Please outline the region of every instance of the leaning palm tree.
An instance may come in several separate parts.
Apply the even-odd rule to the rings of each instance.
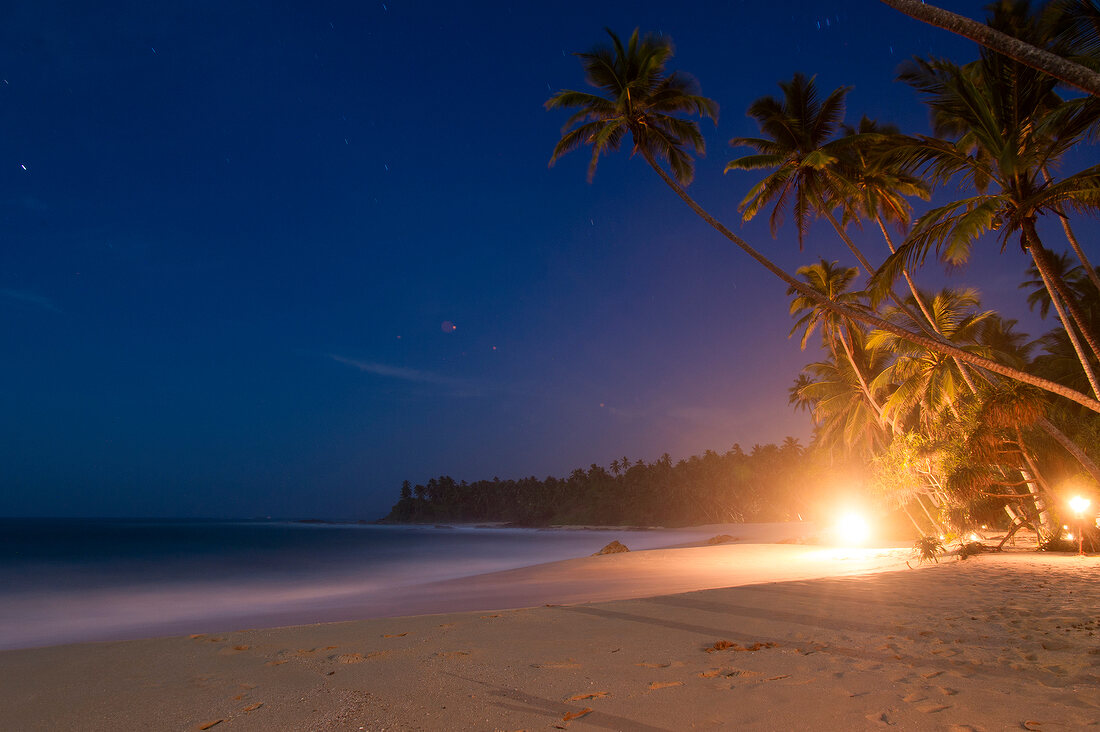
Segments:
[[[884,3],[914,18],[971,39],[994,51],[1004,54],[1020,63],[1053,76],[1064,82],[1096,97],[1100,97],[1100,74],[1095,71],[1092,63],[1082,64],[1080,59],[1068,59],[1014,37],[989,26],[934,6],[921,0],[879,0]]]
[[[868,342],[871,347],[883,349],[896,355],[892,363],[876,377],[874,385],[881,388],[890,383],[895,387],[884,405],[884,416],[896,425],[906,422],[913,413],[918,413],[920,424],[929,424],[941,419],[942,413],[948,411],[958,420],[959,414],[956,405],[966,391],[965,382],[955,361],[938,353],[913,346],[888,332],[877,329],[869,335]],[[980,311],[977,292],[973,290],[944,290],[931,297],[926,296],[937,330],[959,347],[988,357],[994,354],[979,341],[984,323],[995,315],[992,311]],[[906,312],[889,308],[885,315],[891,319],[905,320],[910,317]]]
[[[902,155],[922,165],[939,183],[953,176],[975,187],[979,195],[931,211],[918,221],[909,239],[880,269],[877,279],[891,280],[902,267],[911,267],[925,256],[934,244],[941,259],[955,264],[966,260],[976,236],[990,230],[1000,230],[1002,250],[1010,234],[1019,232],[1021,246],[1029,252],[1061,321],[1067,325],[1066,340],[1072,342],[1073,327],[1080,329],[1083,342],[1074,343],[1079,368],[1090,386],[1081,383],[1075,390],[1097,394],[1095,324],[1083,312],[1074,293],[1056,269],[1055,257],[1037,237],[1036,222],[1042,214],[1051,214],[1061,222],[1069,242],[1088,273],[1094,275],[1069,226],[1065,210],[1094,211],[1100,203],[1100,165],[1055,182],[1048,173],[1065,152],[1096,125],[1100,99],[1080,99],[1064,103],[1054,92],[1056,83],[1052,78],[997,54],[983,51],[979,61],[961,68],[944,61],[915,61],[901,75],[924,94],[932,110],[935,131],[943,139],[915,138],[916,145],[900,148]],[[1076,0],[1049,4],[1032,14],[1026,1],[1003,0],[990,6],[989,24],[1012,35],[1064,54],[1095,58],[1098,39],[1095,8],[1084,8],[1093,0]],[[1051,420],[1042,416],[1037,425],[1072,454],[1085,470],[1100,481],[1100,467]],[[1034,373],[1051,377],[1037,361]],[[1057,378],[1061,384],[1077,383]]]
[[[832,212],[840,203],[856,197],[859,193],[853,183],[836,164],[845,148],[858,141],[852,136],[836,138],[844,112],[844,100],[851,87],[838,87],[823,99],[819,98],[814,79],[797,72],[790,82],[779,82],[783,97],[764,96],[753,102],[746,113],[758,122],[762,137],[736,137],[730,140],[730,146],[751,148],[756,152],[730,161],[724,171],[765,169],[772,172],[751,188],[739,205],[744,220],[749,220],[767,206],[771,206],[769,224],[774,238],[788,208],[792,213],[801,248],[812,217],[819,214],[828,220],[868,274],[875,270],[852,241]]]
[[[883,393],[868,393],[859,373],[877,373],[887,366],[888,356],[884,351],[868,349],[865,345],[862,330],[853,333],[852,344],[855,360],[829,358],[806,365],[790,391],[790,403],[809,410],[815,426],[815,444],[834,452],[868,458],[890,443],[890,435],[882,421],[874,403],[883,397]]]
[[[959,358],[991,371],[1058,394],[1100,414],[1100,401],[1053,382],[966,352],[920,333],[909,331],[869,313],[862,313],[832,302],[772,262],[703,209],[682,187],[693,175],[692,152],[703,153],[704,147],[696,122],[677,115],[696,114],[713,118],[717,113],[717,104],[699,95],[694,81],[665,68],[673,53],[670,39],[648,36],[639,40],[637,30],[625,46],[616,35],[608,31],[613,44],[581,55],[588,81],[603,94],[563,90],[553,95],[546,103],[547,109],[578,108],[563,127],[563,134],[550,161],[551,165],[563,154],[587,144],[594,147],[588,170],[591,176],[601,154],[617,150],[629,133],[635,153],[641,155],[655,172],[696,214],[779,279],[800,293],[837,312],[873,327],[883,328],[911,341]],[[672,176],[658,162],[667,159]]]
[[[724,171],[766,169],[772,172],[751,188],[739,206],[745,221],[752,219],[764,206],[772,206],[770,221],[773,238],[787,208],[793,210],[800,246],[812,215],[825,217],[868,275],[876,270],[832,212],[840,207],[845,224],[858,218],[861,211],[873,211],[893,252],[893,245],[881,219],[908,223],[910,210],[904,196],[908,194],[927,195],[927,185],[880,152],[898,136],[896,131],[884,130],[864,119],[861,132],[842,126],[844,100],[850,88],[841,86],[820,101],[814,79],[797,73],[790,82],[780,82],[783,98],[764,96],[751,104],[747,114],[757,120],[762,138],[737,137],[730,141],[731,146],[752,148],[757,152],[729,162]],[[913,315],[911,324],[933,338],[947,342],[929,326],[930,316],[925,312],[925,319]],[[887,293],[898,309],[908,306],[892,290]],[[919,306],[925,308],[907,271],[905,275]],[[974,389],[966,370],[960,366],[960,370]]]
[[[1047,213],[1059,215],[1067,208],[1086,212],[1100,207],[1100,166],[1093,166],[1054,183],[1043,179],[1044,171],[1085,134],[1096,119],[1097,108],[1093,102],[1054,104],[1051,79],[1035,73],[1023,73],[992,54],[966,69],[944,60],[912,62],[900,76],[922,92],[933,109],[937,130],[953,140],[918,136],[903,150],[908,162],[921,167],[940,183],[956,176],[977,189],[977,194],[934,209],[920,218],[907,239],[878,271],[872,290],[882,295],[901,269],[917,267],[934,248],[941,260],[956,264],[968,260],[974,241],[988,231],[999,230],[1002,250],[1011,234],[1019,234],[1021,247],[1029,252],[1057,304],[1062,305],[1083,332],[1084,340],[1094,354],[1100,354],[1100,340],[1085,326],[1078,307],[1052,268],[1052,254],[1038,237],[1037,219]],[[1091,369],[1082,352],[1082,369]]]
[[[856,127],[842,126],[846,135],[858,142],[844,147],[840,165],[858,193],[852,200],[844,201],[847,218],[859,223],[861,219],[869,219],[876,223],[891,254],[897,250],[887,224],[893,224],[900,232],[907,232],[912,220],[912,207],[907,198],[914,197],[929,200],[931,192],[928,183],[900,164],[892,152],[895,144],[903,139],[898,129],[892,125],[882,125],[863,116]],[[901,272],[914,302],[923,316],[922,326],[928,326],[940,338],[944,335],[935,329],[935,319],[908,270],[902,267]],[[973,395],[978,389],[965,363],[956,358],[955,362],[962,377]]]
[[[829,350],[834,362],[846,360],[858,382],[865,398],[876,413],[881,417],[882,408],[868,386],[869,375],[864,374],[856,358],[853,343],[853,330],[860,328],[857,323],[822,306],[818,301],[808,298],[789,287],[787,295],[793,296],[790,307],[790,314],[798,318],[789,335],[802,331],[800,346],[804,351],[815,330],[820,332],[822,343]],[[855,310],[864,309],[864,294],[850,289],[858,273],[855,268],[841,268],[836,261],[830,262],[823,259],[816,263],[801,267],[796,271],[810,287],[826,296],[830,301],[843,304]]]
[[[694,170],[692,153],[705,154],[705,142],[695,122],[678,116],[682,114],[700,115],[717,122],[718,104],[700,94],[694,79],[676,72],[666,72],[665,67],[673,52],[670,42],[651,36],[640,38],[636,28],[626,46],[608,29],[613,47],[599,47],[588,53],[577,54],[584,62],[589,83],[605,92],[606,96],[567,90],[554,94],[546,104],[547,109],[580,107],[565,123],[563,132],[571,127],[554,149],[551,165],[562,155],[586,144],[593,146],[587,175],[591,182],[601,155],[618,150],[625,137],[630,134],[634,153],[640,154],[653,166],[659,168],[655,160],[667,160],[677,182],[686,186],[691,182]]]

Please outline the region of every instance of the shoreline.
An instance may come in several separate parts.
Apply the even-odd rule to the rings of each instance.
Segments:
[[[0,652],[0,696],[7,723],[18,729],[97,729],[150,727],[180,729],[502,729],[535,728],[673,730],[692,727],[867,729],[878,727],[961,729],[1079,727],[1100,723],[1100,620],[1100,558],[1012,552],[893,571],[776,581],[679,593],[664,592],[625,600],[389,618],[143,640],[84,644]],[[661,550],[642,554],[723,554],[722,549],[755,549],[758,556],[723,556],[762,576],[778,566],[795,573],[789,552],[817,548],[777,545]],[[564,576],[627,576],[654,562],[622,563],[622,554],[557,563]],[[604,574],[590,568],[603,562],[611,572]]]

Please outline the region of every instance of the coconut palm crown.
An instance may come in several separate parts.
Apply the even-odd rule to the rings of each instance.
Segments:
[[[853,185],[837,172],[836,166],[841,150],[855,141],[854,137],[835,139],[844,113],[844,100],[851,87],[839,87],[820,100],[813,78],[797,72],[790,82],[780,82],[783,98],[767,96],[755,100],[746,112],[756,120],[762,134],[761,138],[737,137],[730,140],[731,147],[751,147],[757,152],[728,162],[724,171],[766,169],[773,171],[751,188],[739,205],[744,220],[750,220],[766,206],[772,205],[769,223],[774,238],[788,207],[792,212],[801,247],[813,214],[827,211],[858,195]]]
[[[636,28],[625,45],[612,31],[605,29],[612,42],[610,47],[600,46],[590,52],[574,54],[582,59],[588,84],[600,90],[601,94],[567,90],[558,91],[545,104],[546,109],[577,108],[562,128],[563,136],[554,149],[550,162],[551,167],[559,157],[585,144],[591,145],[593,149],[588,171],[589,182],[593,178],[600,155],[617,150],[628,133],[633,139],[633,151],[651,159],[666,159],[674,176],[682,186],[691,182],[694,171],[693,154],[705,154],[705,142],[695,121],[676,115],[693,114],[717,121],[718,104],[700,95],[697,82],[691,77],[667,70],[666,65],[673,55],[671,39],[648,34],[641,38]]]

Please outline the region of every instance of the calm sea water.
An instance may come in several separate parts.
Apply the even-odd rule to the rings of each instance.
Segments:
[[[399,589],[435,581],[589,555],[616,538],[637,550],[701,539],[692,530],[645,532],[413,527],[237,521],[0,519],[0,650],[83,641],[120,639],[402,614]]]

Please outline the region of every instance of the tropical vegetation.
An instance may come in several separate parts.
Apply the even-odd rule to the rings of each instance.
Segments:
[[[727,163],[727,174],[762,173],[739,197],[743,220],[767,211],[773,236],[789,217],[802,249],[814,218],[824,219],[852,254],[852,263],[823,259],[786,272],[700,206],[686,191],[694,169],[689,158],[705,150],[695,117],[715,118],[718,104],[704,98],[693,79],[669,68],[674,49],[669,38],[633,33],[626,44],[608,30],[611,43],[579,55],[594,93],[563,90],[550,97],[547,109],[573,109],[550,162],[583,145],[591,146],[590,180],[601,155],[617,150],[628,137],[638,153],[694,212],[786,284],[803,349],[820,344],[820,358],[804,367],[791,390],[790,403],[809,412],[816,427],[811,450],[860,463],[880,500],[906,514],[921,536],[963,535],[979,525],[1032,526],[1044,542],[1058,537],[1066,517],[1064,486],[1096,492],[1100,472],[1100,279],[1073,232],[1072,217],[1100,210],[1100,165],[1073,169],[1077,150],[1100,133],[1100,98],[1068,86],[1047,63],[1051,57],[1088,70],[1100,66],[1100,8],[1091,0],[1057,0],[1035,7],[1019,0],[992,3],[981,37],[1027,49],[1025,62],[982,46],[975,60],[962,64],[940,58],[914,59],[898,75],[931,110],[932,134],[904,134],[890,124],[864,118],[851,127],[843,123],[849,88],[819,91],[815,77],[800,73],[779,84],[780,94],[757,99],[747,107],[761,134],[729,141],[751,151]],[[1028,304],[1055,319],[1052,330],[1032,340],[1011,320],[984,306],[979,291],[965,287],[929,292],[916,282],[929,258],[954,265],[970,262],[975,248],[1017,246],[1029,255],[1032,267],[1020,277]],[[861,251],[849,229],[870,222],[884,235],[882,252]],[[1063,229],[1066,249],[1049,235],[1050,222]]]
[[[973,61],[915,57],[897,76],[930,111],[931,131],[904,133],[888,122],[861,118],[853,126],[844,123],[850,88],[821,90],[814,76],[800,73],[779,82],[779,93],[752,101],[746,110],[760,134],[729,140],[742,153],[724,167],[743,221],[766,212],[773,236],[790,220],[801,248],[813,245],[810,223],[823,218],[850,254],[850,261],[814,256],[804,266],[788,272],[706,210],[687,192],[706,144],[697,120],[717,120],[718,106],[690,75],[671,69],[674,48],[669,37],[633,32],[625,41],[608,29],[607,42],[579,55],[590,91],[557,91],[546,103],[547,110],[570,110],[549,164],[580,147],[590,148],[587,172],[591,182],[601,157],[628,145],[694,213],[787,286],[794,335],[817,356],[795,375],[789,404],[810,414],[815,429],[812,444],[798,456],[799,489],[792,492],[780,462],[766,490],[744,472],[759,456],[735,450],[674,463],[669,460],[576,471],[567,479],[482,482],[465,487],[480,502],[460,501],[407,489],[392,518],[450,517],[567,522],[598,515],[602,523],[660,523],[789,517],[811,512],[827,484],[808,494],[805,481],[844,470],[885,506],[904,516],[933,553],[942,537],[966,538],[976,527],[1033,528],[1044,546],[1056,543],[1068,523],[1066,486],[1100,499],[1100,278],[1072,229],[1076,218],[1100,211],[1100,165],[1079,164],[1100,132],[1100,90],[1086,81],[1100,68],[1100,7],[1095,0],[1056,0],[1033,6],[1025,0],[1000,0],[990,5],[980,30],[904,0],[882,2],[980,41]],[[978,289],[962,286],[936,290],[919,284],[928,262],[981,267],[976,251],[1020,247],[1031,263],[1019,276],[1021,298],[1052,325],[1034,338],[1020,331],[1017,322],[984,305]],[[860,249],[850,231],[867,224],[882,233],[882,248]]]
[[[563,477],[479,480],[468,484],[445,475],[414,486],[406,480],[399,499],[383,522],[505,522],[525,526],[572,525],[678,526],[728,522],[797,520],[815,514],[816,492],[809,489],[827,479],[830,469],[820,452],[807,453],[798,440],[789,437],[780,445],[754,445],[747,453],[737,444],[723,454],[711,451],[674,462],[667,453],[652,462],[617,457],[606,467],[594,464]]]

